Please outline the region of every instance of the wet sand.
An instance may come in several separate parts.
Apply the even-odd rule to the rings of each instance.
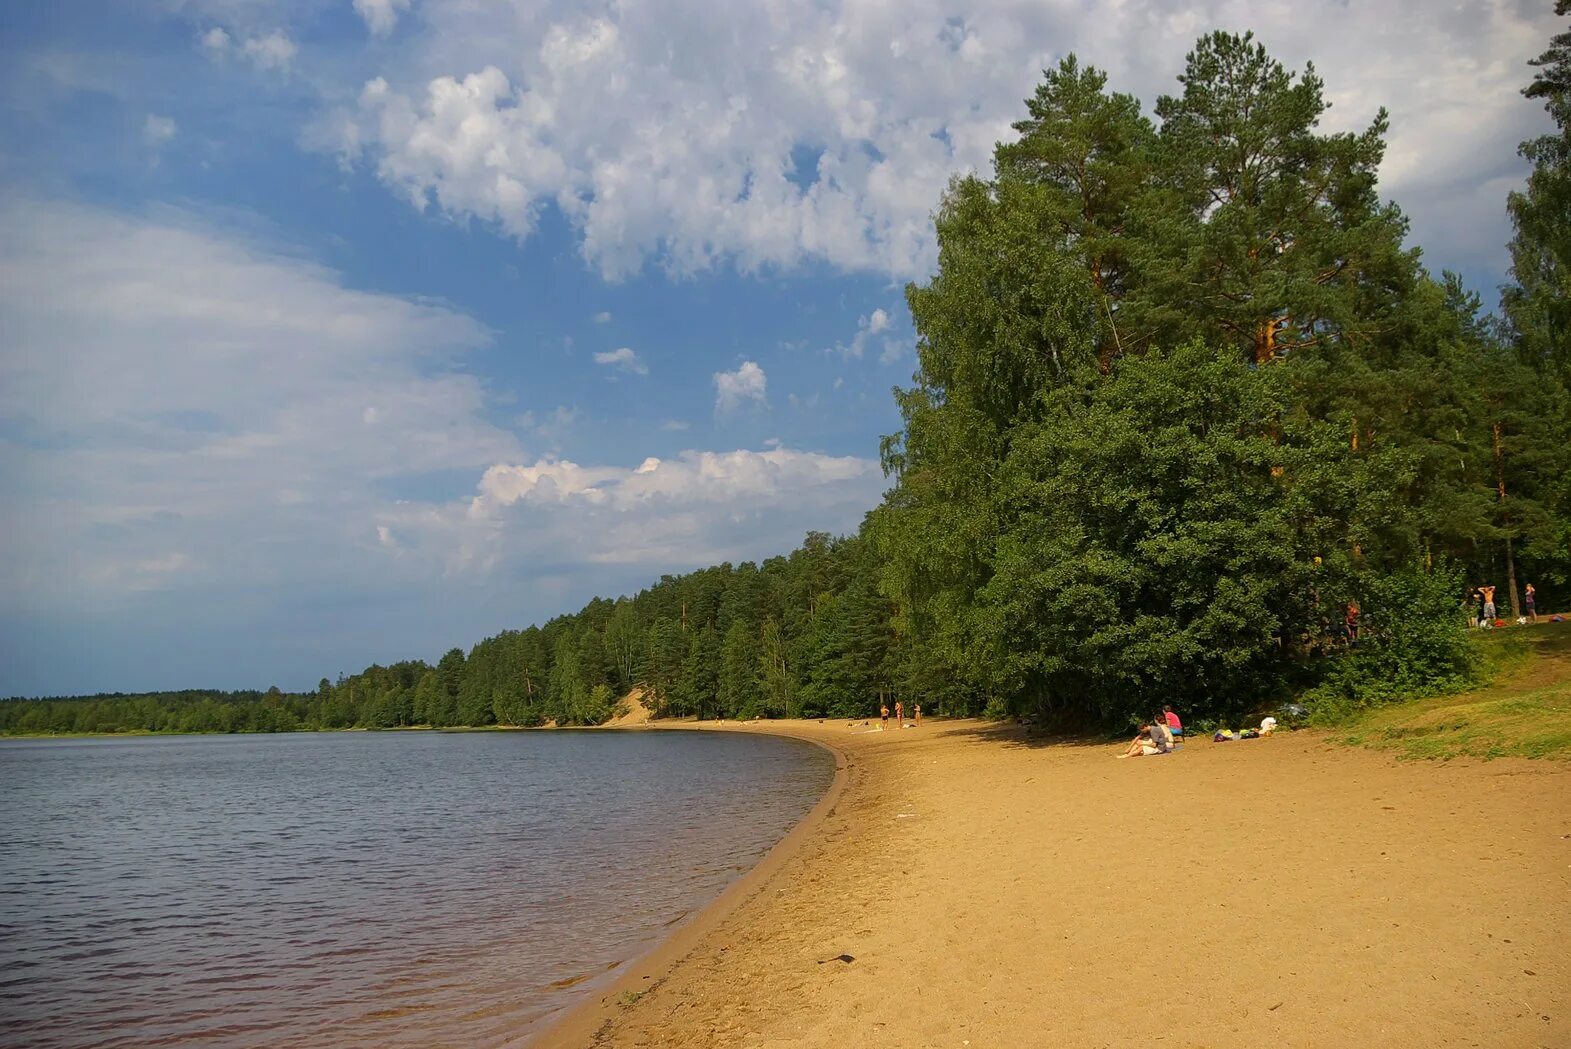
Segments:
[[[1571,765],[1559,762],[1399,762],[1382,753],[1333,746],[1310,732],[1228,743],[1191,742],[1173,756],[1117,761],[1114,747],[1046,743],[984,723],[928,721],[919,729],[871,731],[839,721],[726,726],[733,731],[788,732],[835,748],[843,768],[827,800],[753,872],[695,922],[540,1038],[541,1047],[807,1047],[1256,1046],[1571,1046]]]

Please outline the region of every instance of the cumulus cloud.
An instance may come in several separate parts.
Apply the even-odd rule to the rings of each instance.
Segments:
[[[144,144],[155,151],[170,141],[176,134],[177,126],[174,118],[153,114],[148,114],[143,124],[142,135]]]
[[[234,53],[260,70],[287,72],[299,49],[286,32],[276,29],[266,33],[247,36],[243,40],[219,25],[205,31],[199,39],[202,50],[213,60],[222,61]]]
[[[0,530],[0,615],[68,616],[89,609],[108,615],[149,594],[180,594],[189,615],[223,617],[232,594],[298,585],[301,594],[371,577],[363,552],[378,540],[376,513],[399,478],[453,470],[474,471],[520,452],[515,437],[489,424],[481,383],[454,367],[460,355],[490,339],[485,328],[451,309],[343,288],[335,273],[203,225],[178,210],[140,219],[67,203],[0,201],[0,307],[9,331],[0,364],[0,420],[10,438],[0,446],[0,477],[8,494],[7,527]]]
[[[1384,103],[1394,119],[1384,185],[1414,217],[1418,239],[1449,264],[1487,257],[1498,270],[1506,237],[1501,197],[1523,170],[1513,147],[1539,119],[1517,92],[1555,23],[1548,4],[1462,0],[1440,11],[1427,0],[1395,0],[1386,4],[1139,0],[1110,7],[1090,0],[988,0],[957,9],[938,0],[841,0],[809,5],[780,0],[718,6],[693,0],[631,0],[586,12],[545,4],[485,5],[433,0],[422,8],[423,33],[410,61],[368,84],[359,104],[329,120],[347,157],[368,157],[383,181],[418,205],[485,219],[520,239],[531,234],[539,208],[554,202],[577,227],[585,257],[612,278],[632,272],[652,258],[681,273],[729,261],[747,270],[823,261],[842,269],[909,277],[929,272],[935,260],[929,215],[952,172],[984,168],[1045,68],[1070,49],[1110,72],[1112,84],[1146,99],[1175,90],[1185,51],[1203,30],[1254,28],[1274,53],[1297,68],[1311,58],[1328,81],[1332,128],[1362,127]],[[1489,216],[1458,226],[1458,214]]]
[[[240,50],[242,55],[259,69],[284,71],[288,69],[297,51],[297,46],[284,32],[276,30],[265,35],[248,39],[242,44]]]
[[[228,53],[231,43],[231,38],[228,32],[221,27],[212,27],[201,36],[200,41],[204,50],[214,57],[222,57]]]
[[[409,10],[411,0],[353,0],[353,7],[363,20],[372,35],[384,37],[391,34],[396,26],[400,12]]]
[[[692,566],[786,550],[799,539],[806,522],[823,521],[822,527],[849,528],[876,502],[885,481],[875,461],[773,447],[764,451],[685,451],[673,459],[647,457],[637,466],[585,466],[567,459],[541,459],[529,465],[496,465],[485,472],[469,502],[449,509],[444,518],[414,525],[452,533],[466,570],[490,572],[509,551],[506,533],[531,536],[531,545],[549,545],[561,555],[591,563]]]
[[[755,361],[744,361],[736,370],[728,372],[718,372],[713,375],[713,381],[716,391],[716,411],[723,413],[733,410],[746,401],[751,400],[763,404],[767,403],[766,398],[767,377],[764,371]]]
[[[635,351],[628,347],[622,347],[611,351],[594,353],[594,359],[597,364],[612,367],[620,371],[641,375],[648,375],[647,365],[640,359]]]
[[[861,359],[870,341],[876,336],[888,331],[891,321],[889,314],[882,308],[876,308],[869,314],[859,317],[857,330],[849,342],[838,343],[828,351],[849,359]],[[891,346],[899,347],[899,343],[891,339],[885,339],[884,352],[880,359],[886,362],[889,358]],[[892,352],[898,353],[898,349]]]
[[[515,433],[492,422],[497,405],[463,365],[467,353],[492,339],[482,324],[446,306],[347,288],[336,272],[173,208],[135,217],[72,203],[0,200],[0,312],[8,321],[0,361],[0,558],[0,636],[55,630],[51,644],[1,645],[0,692],[59,688],[166,687],[184,683],[305,685],[337,669],[414,656],[559,613],[597,593],[625,593],[666,572],[783,552],[808,529],[850,530],[876,502],[884,484],[875,461],[790,450],[699,452],[610,466],[526,453]],[[531,441],[568,433],[579,413],[567,406],[515,420]],[[763,371],[749,361],[735,372],[740,397],[763,396]],[[64,659],[90,639],[93,661]]]

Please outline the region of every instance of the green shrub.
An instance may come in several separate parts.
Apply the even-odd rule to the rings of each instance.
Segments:
[[[1432,572],[1412,570],[1360,579],[1362,626],[1357,644],[1329,660],[1320,682],[1304,697],[1312,710],[1312,723],[1332,725],[1370,704],[1442,692],[1462,687],[1470,680],[1476,660],[1468,640],[1465,617],[1456,599],[1462,588],[1459,574],[1446,568]]]

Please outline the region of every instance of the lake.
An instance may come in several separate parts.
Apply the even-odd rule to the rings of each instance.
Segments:
[[[0,1044],[35,1046],[508,1046],[524,1044],[552,1015],[615,976],[613,966],[641,954],[750,867],[814,805],[833,777],[833,759],[819,748],[792,740],[729,733],[561,731],[490,733],[347,733],[0,741]]]

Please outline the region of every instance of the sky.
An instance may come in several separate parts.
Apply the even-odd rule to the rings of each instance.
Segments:
[[[986,169],[1044,70],[1072,51],[1149,105],[1171,91],[1194,38],[1211,29],[1251,30],[1292,69],[1311,61],[1326,83],[1329,130],[1362,129],[1384,105],[1392,121],[1381,191],[1403,208],[1429,268],[1457,270],[1492,305],[1507,264],[1505,197],[1526,175],[1515,145],[1545,128],[1542,112],[1519,94],[1556,24],[1548,0],[1268,0],[1250,3],[1197,0],[815,0],[554,2],[545,0],[15,0],[0,9],[0,696],[182,688],[302,687],[377,662],[424,658],[709,564],[787,553],[808,530],[852,532],[885,490],[877,439],[900,426],[890,390],[911,380],[914,337],[902,290],[936,265],[930,216],[951,176]]]

